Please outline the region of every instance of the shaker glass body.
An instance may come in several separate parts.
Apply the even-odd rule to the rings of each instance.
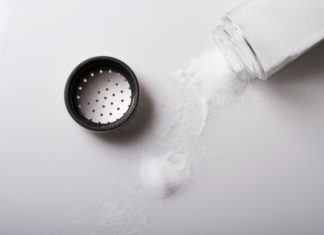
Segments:
[[[214,31],[214,38],[220,50],[225,57],[236,74],[242,79],[246,80],[255,78],[266,79],[275,73],[318,43],[324,38],[324,0],[251,0],[245,2],[226,14],[222,18],[222,25],[218,26]]]

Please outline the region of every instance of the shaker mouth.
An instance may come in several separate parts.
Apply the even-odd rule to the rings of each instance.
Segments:
[[[238,26],[233,23],[228,17],[223,17],[223,25],[218,26],[213,32],[213,36],[217,46],[219,50],[226,60],[235,74],[242,80],[251,80],[257,78],[264,80],[268,77],[259,59],[252,47]]]
[[[219,50],[229,65],[232,70],[236,75],[239,78],[243,80],[248,80],[248,76],[244,63],[242,59],[235,48],[235,46],[230,38],[230,36],[226,31],[224,26],[222,25],[223,26],[218,26],[213,32],[214,39]]]

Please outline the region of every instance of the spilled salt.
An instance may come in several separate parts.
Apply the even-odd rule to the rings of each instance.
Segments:
[[[143,158],[142,160],[140,172],[143,182],[145,186],[154,192],[158,196],[166,197],[174,194],[180,191],[188,182],[190,178],[191,174],[190,168],[186,154],[179,152],[170,151],[161,155],[155,156],[148,156]]]
[[[216,50],[212,50],[201,54],[199,57],[193,58],[172,75],[175,77],[174,84],[179,83],[180,85],[176,86],[177,92],[181,86],[181,97],[180,102],[182,108],[177,110],[176,123],[172,128],[175,135],[166,135],[158,142],[164,144],[163,150],[154,149],[145,152],[141,158],[140,167],[140,176],[143,183],[148,190],[154,194],[165,198],[176,193],[183,191],[194,179],[192,172],[196,171],[199,164],[199,157],[188,154],[198,147],[195,143],[205,128],[210,117],[211,111],[217,111],[219,112],[230,104],[239,101],[245,90],[247,83],[237,79],[225,60],[221,54]],[[171,103],[162,103],[160,107],[169,107]],[[185,151],[176,151],[172,149],[182,148]],[[194,134],[189,138],[192,129],[194,129]],[[151,155],[146,153],[151,151]]]
[[[175,73],[176,78],[181,82],[184,87],[189,93],[192,91],[192,93],[199,102],[199,106],[200,112],[196,112],[195,115],[200,115],[200,119],[197,132],[198,136],[202,133],[207,123],[210,112],[211,105],[215,110],[218,111],[230,102],[237,101],[240,96],[245,90],[246,84],[238,80],[221,54],[216,50],[212,50],[204,53],[200,56],[192,59]],[[190,101],[185,105],[190,106]]]

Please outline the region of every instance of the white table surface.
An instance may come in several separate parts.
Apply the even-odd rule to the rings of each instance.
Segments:
[[[1,73],[0,100],[1,111],[0,158],[0,234],[7,235],[69,234],[78,235],[102,234],[181,235],[244,235],[260,234],[287,235],[318,235],[324,232],[324,47],[320,45],[292,64],[278,75],[265,82],[250,83],[251,90],[259,92],[258,101],[249,100],[236,108],[225,108],[220,112],[211,104],[211,112],[204,130],[199,136],[190,135],[188,126],[178,127],[176,120],[181,94],[171,88],[175,82],[172,74],[185,63],[204,52],[215,49],[211,36],[211,31],[219,21],[220,15],[236,5],[241,0],[165,1],[136,0],[82,1],[1,0],[0,5],[0,69]],[[116,57],[128,63],[137,74],[143,93],[143,102],[136,118],[127,128],[115,134],[100,136],[81,129],[69,116],[64,105],[63,92],[67,77],[74,67],[83,60],[96,55],[107,55]],[[167,197],[155,197],[143,186],[137,170],[143,155],[157,155],[180,147],[190,154],[195,177],[183,191]]]

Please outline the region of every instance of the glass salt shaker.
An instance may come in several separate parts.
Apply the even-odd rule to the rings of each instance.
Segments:
[[[219,49],[233,70],[240,79],[247,80],[257,78],[265,80],[270,76],[274,74],[318,43],[324,38],[324,0],[250,0],[233,9],[222,17],[222,24],[217,27],[213,32],[214,38]]]

